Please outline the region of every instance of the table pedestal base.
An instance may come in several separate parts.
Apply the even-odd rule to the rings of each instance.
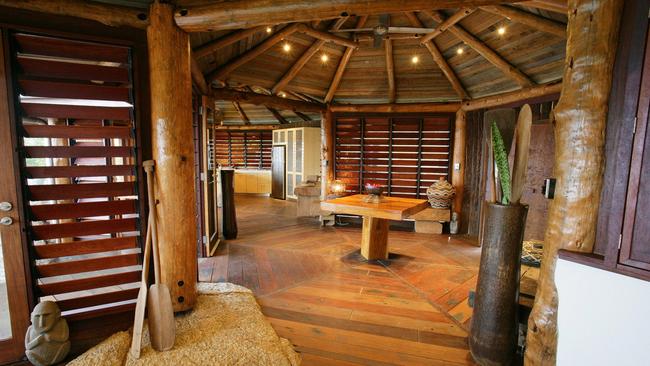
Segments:
[[[361,245],[361,255],[368,260],[384,260],[388,259],[388,236],[389,220],[374,217],[364,216],[363,221]]]

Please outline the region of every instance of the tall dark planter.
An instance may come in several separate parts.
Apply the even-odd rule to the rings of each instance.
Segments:
[[[224,238],[229,240],[236,239],[238,232],[236,217],[236,212],[234,198],[234,169],[221,169],[222,202],[223,220],[223,232]]]
[[[516,352],[518,334],[518,303],[521,251],[528,206],[524,205],[511,205],[507,206],[493,203],[487,203],[482,244],[482,252],[469,341],[470,350],[473,357],[480,365],[511,365]]]

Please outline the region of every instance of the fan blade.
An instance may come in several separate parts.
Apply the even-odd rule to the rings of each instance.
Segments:
[[[419,34],[424,34],[429,33],[435,30],[434,28],[426,28],[404,27],[388,27],[388,33],[398,33]]]

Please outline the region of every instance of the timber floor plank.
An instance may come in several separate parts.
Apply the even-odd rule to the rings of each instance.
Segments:
[[[391,231],[389,235],[389,260],[369,262],[362,260],[359,251],[361,232],[359,225],[321,227],[316,219],[295,218],[295,203],[262,197],[238,195],[236,201],[239,238],[220,243],[214,257],[199,259],[199,280],[209,282],[231,282],[250,288],[254,293],[263,312],[279,335],[288,339],[301,354],[304,366],[317,365],[348,366],[359,365],[474,365],[468,350],[467,339],[472,310],[468,304],[468,294],[476,285],[480,252],[475,240],[440,235],[420,234],[404,231]],[[538,271],[522,269],[522,276],[527,281],[527,288],[532,290]]]

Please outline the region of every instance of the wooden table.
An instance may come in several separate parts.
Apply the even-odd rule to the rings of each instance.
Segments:
[[[363,201],[368,195],[353,195],[321,202],[321,210],[332,211],[339,214],[346,214],[363,216],[362,240],[361,245],[361,253],[363,257],[369,260],[388,259],[388,228],[389,220],[395,220],[400,221],[426,208],[429,204],[427,200],[421,199],[416,199],[392,197],[382,197],[381,201],[377,203],[371,203]]]

